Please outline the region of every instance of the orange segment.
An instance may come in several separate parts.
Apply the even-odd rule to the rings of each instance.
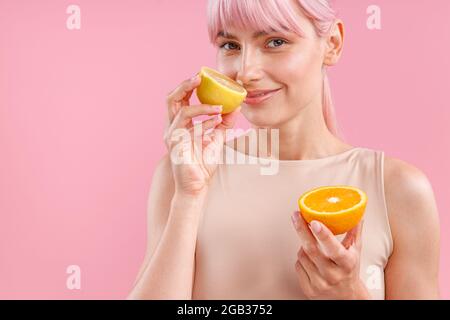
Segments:
[[[338,185],[340,186],[325,186],[313,189],[306,192],[299,198],[298,203],[300,211],[307,222],[309,223],[313,220],[320,221],[325,225],[335,234],[341,234],[347,232],[358,224],[364,213],[367,203],[367,195],[361,189],[351,186]]]

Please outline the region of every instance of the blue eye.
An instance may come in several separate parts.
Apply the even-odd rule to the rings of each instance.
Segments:
[[[284,44],[288,42],[282,39],[276,38],[278,39],[273,39],[268,42],[268,44],[269,47],[271,47],[269,44],[274,42],[275,46],[271,46],[273,47],[271,48],[275,48],[279,47]]]
[[[227,42],[225,43],[219,47],[222,48],[223,48],[227,50],[234,50],[238,49],[238,45],[234,44],[236,43],[229,42]],[[229,46],[227,48],[227,45],[231,45]]]

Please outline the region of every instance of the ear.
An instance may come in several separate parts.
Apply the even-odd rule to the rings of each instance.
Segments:
[[[337,19],[334,23],[329,34],[325,39],[325,48],[324,65],[328,66],[332,66],[336,64],[339,60],[342,53],[343,46],[344,40],[344,25],[341,19]]]

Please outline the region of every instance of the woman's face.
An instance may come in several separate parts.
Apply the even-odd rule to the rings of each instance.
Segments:
[[[292,32],[272,32],[268,34],[260,33],[256,30],[246,30],[230,28],[220,33],[216,40],[217,52],[217,66],[218,70],[239,82],[249,91],[249,98],[243,103],[241,112],[252,124],[262,127],[274,127],[298,115],[300,110],[309,106],[314,99],[322,96],[322,68],[324,56],[324,42],[316,35],[313,24],[302,14],[300,24],[306,37],[302,37]],[[278,90],[260,98],[251,98],[256,90]]]

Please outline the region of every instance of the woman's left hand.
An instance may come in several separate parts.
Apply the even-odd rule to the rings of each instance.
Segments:
[[[370,295],[360,278],[360,262],[361,244],[362,222],[347,233],[342,243],[338,241],[331,231],[324,225],[317,221],[312,221],[310,225],[311,229],[299,211],[295,211],[292,217],[295,228],[302,241],[302,246],[298,252],[295,267],[298,277],[300,286],[307,298],[312,299],[370,299]]]

